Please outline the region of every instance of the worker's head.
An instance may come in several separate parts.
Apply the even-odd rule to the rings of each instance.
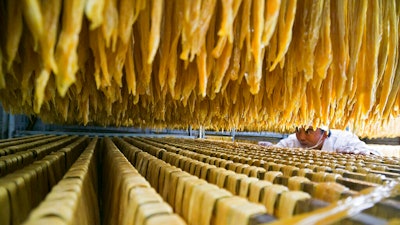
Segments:
[[[302,127],[296,127],[296,136],[301,145],[305,148],[314,149],[321,149],[323,144],[325,140],[328,136],[328,132],[327,131],[320,128],[315,129],[311,126],[304,126]]]

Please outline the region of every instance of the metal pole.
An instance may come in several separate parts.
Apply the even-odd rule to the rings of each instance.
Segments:
[[[201,138],[201,139],[205,138],[205,134],[204,127],[201,125],[199,129],[199,138]]]
[[[8,137],[6,138],[12,138],[14,134],[15,130],[15,116],[11,114],[9,114],[9,119],[8,123],[9,121],[8,130]]]
[[[189,137],[192,136],[192,127],[190,124],[188,128],[188,133]]]
[[[1,139],[3,139],[7,138],[8,130],[7,132],[8,124],[8,113],[4,111],[3,107],[2,109],[2,116],[1,133]]]

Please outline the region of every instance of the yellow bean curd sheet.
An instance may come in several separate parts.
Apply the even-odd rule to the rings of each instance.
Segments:
[[[358,136],[369,137],[398,136],[400,132],[398,121],[400,100],[399,37],[398,33],[400,6],[396,0],[359,1],[281,0],[262,1],[242,0],[169,0],[123,0],[53,1],[25,0],[19,1],[7,0],[0,3],[0,22],[4,32],[0,32],[0,100],[5,110],[15,113],[34,114],[49,123],[182,128],[203,126],[207,129],[266,130],[291,133],[297,125],[310,124],[316,126],[323,124],[333,128],[351,128]]]

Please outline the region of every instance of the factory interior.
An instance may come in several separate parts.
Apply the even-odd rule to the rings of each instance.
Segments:
[[[400,225],[400,2],[396,0],[78,0],[0,0],[0,225],[74,224],[85,225],[170,225],[278,225],[283,224]],[[378,151],[382,155],[345,153],[304,147],[283,147],[278,144],[303,127],[324,128],[331,139],[330,130],[340,130],[352,133],[369,147]]]

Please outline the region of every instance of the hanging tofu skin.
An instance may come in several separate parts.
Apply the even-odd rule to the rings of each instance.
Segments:
[[[76,79],[75,74],[78,69],[77,66],[77,57],[76,48],[77,48],[79,39],[78,38],[81,27],[83,16],[84,5],[84,1],[73,0],[64,2],[63,7],[62,30],[60,34],[58,43],[56,49],[56,54],[55,56],[58,69],[56,76],[56,81],[58,93],[64,97],[70,85],[74,83]]]

